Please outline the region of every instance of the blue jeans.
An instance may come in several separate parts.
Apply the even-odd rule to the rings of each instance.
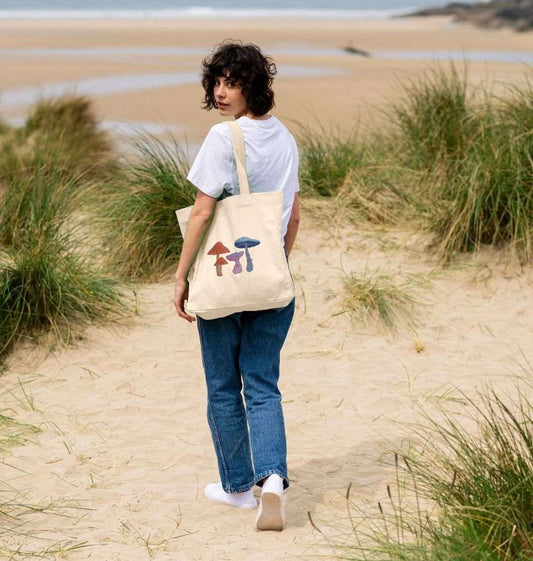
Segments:
[[[286,441],[280,391],[278,387],[280,354],[294,314],[294,300],[286,307],[254,312],[243,312],[212,320],[197,318],[207,389],[207,415],[217,457],[218,467],[223,488],[228,493],[246,491],[269,475],[278,474],[283,478],[285,487],[289,486],[286,458]]]

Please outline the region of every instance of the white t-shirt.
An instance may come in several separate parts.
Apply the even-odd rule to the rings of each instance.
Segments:
[[[261,120],[242,116],[237,120],[243,133],[245,143],[247,175],[252,192],[282,191],[284,195],[282,222],[282,240],[286,234],[295,194],[299,190],[298,173],[298,154],[296,142],[285,126],[274,116]],[[238,194],[238,180],[232,144],[230,128],[226,122],[221,122],[212,127],[206,137],[195,159],[187,177],[189,181],[205,194],[217,198],[221,196],[224,190],[230,194]]]

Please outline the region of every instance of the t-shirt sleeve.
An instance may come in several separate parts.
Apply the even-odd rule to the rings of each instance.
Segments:
[[[210,196],[217,198],[221,195],[224,189],[230,191],[232,186],[234,164],[231,140],[231,136],[226,136],[220,126],[215,125],[211,128],[204,141],[195,159],[187,177],[190,182],[201,191]]]

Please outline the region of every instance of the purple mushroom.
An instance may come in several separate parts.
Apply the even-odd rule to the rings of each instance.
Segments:
[[[242,237],[235,240],[234,244],[237,248],[245,250],[245,254],[247,262],[246,268],[247,272],[251,272],[253,269],[253,262],[249,253],[248,248],[257,246],[261,243],[260,240],[248,238],[249,237]]]
[[[225,257],[229,261],[234,262],[234,267],[232,271],[233,274],[238,274],[242,272],[242,266],[240,262],[240,259],[244,253],[243,251],[238,251],[240,252],[235,252],[230,254]]]

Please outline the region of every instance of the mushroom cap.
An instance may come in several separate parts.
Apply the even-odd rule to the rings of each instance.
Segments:
[[[245,248],[254,247],[260,244],[260,240],[250,238],[246,237],[241,237],[234,241],[234,243],[235,247],[240,248]]]
[[[238,251],[240,252],[235,252],[230,254],[226,256],[227,260],[232,261],[236,261],[241,258],[244,253],[243,251]]]
[[[224,257],[218,257],[216,261],[215,266],[217,266],[224,265],[228,263]]]
[[[222,242],[218,241],[208,252],[207,254],[210,255],[218,255],[222,254],[227,253],[230,251]]]

